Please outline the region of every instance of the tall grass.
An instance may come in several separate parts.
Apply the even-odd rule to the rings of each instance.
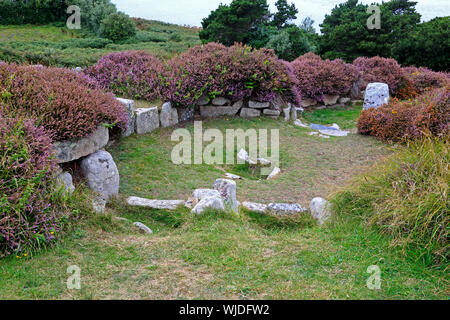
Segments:
[[[448,192],[450,179],[449,166],[450,161],[449,150],[450,138],[446,136],[441,138],[427,137],[421,140],[409,143],[403,150],[373,167],[371,171],[359,177],[349,186],[333,195],[332,200],[336,213],[341,216],[356,216],[360,218],[369,226],[377,229],[390,237],[392,246],[400,247],[405,254],[430,265],[448,266],[448,260],[450,251],[448,241],[449,236],[450,204]]]

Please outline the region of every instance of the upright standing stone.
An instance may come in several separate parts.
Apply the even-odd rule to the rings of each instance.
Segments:
[[[295,106],[290,104],[291,107],[290,112],[291,113],[290,116],[291,119],[289,119],[293,121],[297,120],[298,116],[297,109]]]
[[[235,181],[227,179],[217,179],[214,184],[213,188],[219,192],[220,194],[224,199],[226,203],[231,209],[232,210],[236,212],[238,211],[238,202],[236,196],[236,190],[237,186]]]
[[[122,133],[122,137],[127,137],[134,133],[135,131],[135,112],[134,114],[135,104],[133,100],[118,98],[117,99],[117,100],[126,106],[129,117],[129,121],[126,130]]]
[[[95,192],[99,194],[106,199],[112,196],[118,195],[119,189],[119,173],[116,165],[111,155],[105,151],[100,150],[81,160],[81,169],[87,181],[87,185]]]
[[[389,95],[389,86],[384,83],[369,83],[366,88],[363,109],[365,110],[371,108],[377,108],[384,104],[388,104],[390,96]]]
[[[56,186],[58,189],[61,188],[63,189],[64,193],[72,194],[75,190],[73,183],[72,175],[71,174],[67,172],[63,172],[56,177]]]
[[[136,109],[136,134],[143,134],[151,132],[158,128],[159,128],[159,122],[160,122],[159,118],[158,109],[159,108],[155,107],[150,108],[140,108]]]
[[[291,107],[292,109],[291,104],[288,104],[288,107],[283,109],[284,116],[284,120],[287,121],[291,120],[290,119]]]
[[[165,128],[167,127],[174,126],[179,123],[178,122],[178,113],[176,109],[172,107],[170,102],[167,102],[163,104],[162,109],[160,113],[160,117],[161,127]]]
[[[330,205],[325,199],[318,197],[312,200],[310,204],[310,212],[313,218],[317,219],[320,225],[321,225],[331,217],[331,214]]]

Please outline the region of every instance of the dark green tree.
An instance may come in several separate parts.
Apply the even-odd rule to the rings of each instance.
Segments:
[[[202,25],[203,29],[200,33],[200,39],[205,43],[213,41],[219,42],[227,45],[231,45],[235,42],[249,43],[251,39],[251,34],[255,32],[262,25],[268,22],[270,15],[268,8],[267,0],[233,0],[230,5],[225,5],[221,4],[216,10],[212,11],[210,15],[202,21]]]
[[[359,56],[374,56],[393,57],[392,47],[397,41],[401,41],[414,31],[420,21],[420,14],[415,11],[416,2],[405,0],[391,0],[380,5],[381,13],[381,28],[370,30],[367,26],[367,21],[370,15],[367,11],[368,5],[358,4],[358,0],[350,0],[337,6],[333,9],[330,15],[326,15],[324,22],[321,25],[322,36],[320,40],[320,53],[326,58],[342,58],[347,61],[350,62]]]
[[[287,0],[278,0],[275,5],[277,9],[277,12],[273,15],[273,19],[271,24],[277,29],[279,30],[292,25],[291,22],[297,18],[298,10],[295,5],[296,4],[288,4]]]
[[[450,71],[450,17],[437,18],[419,25],[415,31],[409,34],[407,38],[402,39],[393,45],[393,55],[401,64],[408,65],[414,65],[418,67],[427,67],[436,71]]]
[[[308,52],[316,50],[315,49],[314,45],[310,42],[308,33],[304,30],[294,25],[277,32],[271,36],[265,47],[274,50],[278,57],[284,60],[291,61],[295,60],[298,57]]]

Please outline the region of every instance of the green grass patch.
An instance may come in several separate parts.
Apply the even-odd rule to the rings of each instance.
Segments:
[[[309,123],[313,123],[325,125],[330,125],[336,122],[342,129],[348,129],[355,128],[357,124],[357,120],[361,112],[362,108],[362,104],[357,104],[353,106],[347,105],[343,107],[331,107],[324,109],[317,109],[310,111],[306,110],[303,116]]]

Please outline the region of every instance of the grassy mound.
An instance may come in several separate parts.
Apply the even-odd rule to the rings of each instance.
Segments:
[[[450,176],[449,165],[450,161],[449,148],[450,143],[448,139],[429,138],[411,143],[404,150],[376,166],[368,173],[359,177],[355,183],[334,195],[333,202],[337,213],[342,216],[356,216],[362,219],[368,226],[373,227],[390,237],[392,246],[401,247],[405,254],[412,256],[428,264],[445,265],[450,254],[448,242],[450,215],[450,203],[448,195]]]

